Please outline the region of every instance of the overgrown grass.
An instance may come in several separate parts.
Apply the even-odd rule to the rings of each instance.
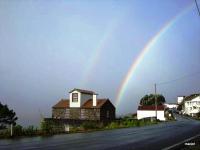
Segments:
[[[145,119],[139,120],[127,117],[124,117],[106,124],[104,124],[100,122],[96,122],[88,121],[79,126],[72,126],[71,125],[69,134],[70,133],[85,132],[103,130],[108,130],[122,128],[136,127],[140,127],[150,125],[156,124],[160,121],[153,121],[149,119]],[[14,126],[13,129],[13,137],[28,136],[41,136],[52,135],[57,134],[64,133],[64,130],[61,130],[61,126],[57,125],[50,121],[51,122],[41,122],[41,129],[39,129],[33,126],[29,126],[25,128],[19,125]],[[1,131],[0,132],[0,138],[10,138],[10,129],[6,129]]]
[[[132,127],[139,127],[148,125],[157,124],[158,122],[159,121],[155,122],[157,121],[146,120],[142,119],[144,120],[140,120],[125,118],[127,119],[117,120],[119,121],[114,121],[107,125],[106,128],[109,129],[125,128]]]
[[[21,125],[17,125],[13,127],[13,133],[12,137],[29,136],[29,137],[34,136],[43,136],[52,135],[56,134],[63,133],[63,131],[57,130],[55,129],[57,128],[53,128],[54,124],[51,122],[43,122],[41,123],[41,127],[39,130],[38,128],[33,126],[33,125],[26,127],[22,127]],[[11,138],[11,129],[9,127],[6,129],[0,130],[0,138]]]
[[[122,118],[120,119],[119,119],[115,121],[113,121],[107,124],[91,122],[86,122],[81,125],[82,126],[71,127],[70,130],[71,133],[82,132],[94,131],[103,130],[107,130],[123,128],[135,127],[139,127],[151,125],[159,123],[161,121],[152,121],[149,119],[144,119],[140,120],[129,118]]]
[[[13,127],[13,137],[24,136],[33,136],[38,135],[42,132],[41,131],[37,129],[37,128],[33,126],[29,126],[25,128],[21,127],[23,126],[17,125]],[[0,138],[7,138],[11,137],[11,132],[10,128],[6,129],[5,129],[0,132]]]

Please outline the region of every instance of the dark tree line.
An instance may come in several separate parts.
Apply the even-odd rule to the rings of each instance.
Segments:
[[[157,105],[163,105],[161,104],[165,103],[165,97],[163,95],[159,94],[155,95],[156,94],[148,94],[150,95],[146,95],[143,97],[142,98],[140,101],[140,105],[144,105],[143,106],[147,105],[147,106],[151,105],[155,105],[155,100],[157,97]]]
[[[1,101],[0,104],[0,129],[4,129],[5,128],[9,125],[11,124],[16,125],[16,122],[18,118],[16,117],[16,113],[11,109],[9,109],[7,105],[5,105],[1,104]]]

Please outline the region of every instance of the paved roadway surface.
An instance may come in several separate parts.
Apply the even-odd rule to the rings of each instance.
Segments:
[[[177,121],[171,122],[163,123],[156,125],[141,127],[130,128],[105,131],[101,131],[88,133],[84,133],[68,134],[58,135],[50,137],[44,137],[24,138],[12,140],[0,140],[0,149],[20,149],[18,150],[27,149],[46,149],[50,150],[55,149],[60,149],[71,150],[69,149],[77,150],[75,149],[82,150],[95,150],[110,149],[116,150],[131,149],[135,149],[144,150],[142,149],[153,150],[162,149],[184,140],[190,137],[195,135],[200,134],[200,121],[197,121],[190,119],[179,117],[177,115]]]

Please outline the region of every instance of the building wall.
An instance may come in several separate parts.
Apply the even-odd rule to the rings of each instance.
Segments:
[[[57,109],[52,109],[52,118],[63,119],[74,119],[91,120],[100,120],[100,109],[97,108],[93,109],[88,109],[72,108],[68,109],[60,108],[55,108]]]
[[[95,108],[93,109],[81,109],[81,119],[86,120],[100,120],[100,109]]]
[[[69,109],[61,108],[53,108],[52,111],[52,118],[56,118],[63,119],[69,118]]]
[[[149,117],[155,117],[156,115],[156,111],[154,110],[137,110],[137,119],[141,119]],[[160,121],[165,121],[166,120],[165,117],[164,110],[158,110],[157,113],[157,119],[162,120]]]
[[[197,97],[190,101],[185,101],[184,104],[184,113],[189,115],[194,116],[199,112],[200,112],[200,96]]]
[[[115,118],[115,108],[108,100],[102,107],[100,111],[100,120],[103,120],[101,121],[106,120],[104,121],[109,120],[114,120]]]
[[[73,119],[82,119],[80,118],[81,114],[80,116],[81,111],[80,108],[71,108],[69,109],[70,115],[69,114],[70,117],[68,118]]]
[[[63,119],[72,119],[89,120],[96,120],[107,121],[114,120],[115,118],[115,107],[108,101],[100,108],[80,108],[75,108],[75,107],[64,109],[66,108],[53,108],[52,111],[52,118]]]
[[[78,91],[72,91],[74,92],[70,93],[70,107],[76,108],[80,108],[88,99],[93,99],[93,95],[81,93]],[[72,102],[72,93],[78,93],[78,102]]]
[[[79,108],[80,108],[81,104],[81,93],[77,91],[74,91],[68,95],[70,96],[69,100],[70,99],[69,103],[70,107]],[[72,93],[78,93],[78,102],[72,102]]]
[[[178,105],[176,104],[169,104],[165,103],[164,105],[168,108],[170,109],[174,109],[173,108],[177,109]]]
[[[178,96],[177,99],[177,103],[179,104],[183,101],[184,97],[185,96]]]

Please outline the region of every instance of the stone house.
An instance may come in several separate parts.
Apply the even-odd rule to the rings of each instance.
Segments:
[[[81,89],[74,89],[69,92],[69,99],[62,99],[56,104],[52,107],[52,117],[53,119],[78,120],[84,120],[103,121],[110,121],[115,119],[115,107],[111,102],[110,100],[105,98],[103,99],[97,99],[97,94],[95,92]]]

